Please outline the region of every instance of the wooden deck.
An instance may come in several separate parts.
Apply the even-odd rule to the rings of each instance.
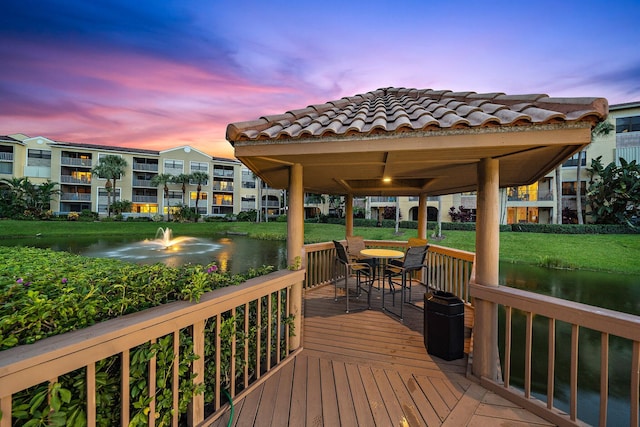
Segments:
[[[506,425],[513,426],[552,425],[542,419],[488,391],[466,377],[467,358],[447,362],[426,353],[422,332],[424,319],[422,310],[405,304],[403,321],[381,310],[381,296],[379,290],[372,293],[372,310],[366,309],[366,294],[350,302],[350,308],[364,310],[345,313],[344,291],[340,300],[334,301],[334,287],[330,285],[306,291],[303,343],[303,349],[281,367],[243,395],[236,397],[233,417],[230,426],[483,426]],[[226,427],[229,423],[231,412],[228,410],[211,425]],[[415,290],[416,301],[423,299],[424,288]]]

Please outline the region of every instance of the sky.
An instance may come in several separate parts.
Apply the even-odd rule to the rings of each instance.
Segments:
[[[566,97],[604,97],[612,104],[640,101],[640,0],[432,1],[288,0],[1,0],[0,31],[0,136],[18,133],[61,141],[160,150],[188,145],[213,156],[233,158],[233,148],[225,138],[226,125],[388,87],[519,94],[538,93]]]

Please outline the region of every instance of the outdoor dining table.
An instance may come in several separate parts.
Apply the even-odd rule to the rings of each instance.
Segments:
[[[396,259],[403,258],[405,254],[401,251],[390,249],[376,248],[371,249],[365,249],[360,251],[360,255],[365,258],[373,258],[376,263],[376,268],[378,271],[377,277],[378,281],[378,289],[381,289],[381,279],[382,281],[382,286],[384,286],[383,278],[384,270],[387,260],[392,259]]]

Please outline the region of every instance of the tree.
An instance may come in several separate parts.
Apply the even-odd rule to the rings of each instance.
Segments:
[[[196,213],[198,213],[198,204],[202,188],[202,184],[206,184],[208,182],[209,176],[207,173],[200,171],[196,171],[191,174],[191,180],[195,182],[197,185],[196,201],[195,202]],[[198,222],[198,217],[197,215],[195,221]]]
[[[170,221],[170,210],[169,197],[169,192],[168,183],[173,182],[174,176],[170,174],[158,174],[153,177],[151,181],[151,185],[156,186],[162,186],[164,193],[164,198],[167,203],[167,221]]]
[[[581,167],[583,151],[582,150],[578,152],[576,171],[576,211],[577,216],[578,224],[584,224],[582,209],[581,179]],[[600,121],[594,128],[591,133],[591,138],[593,143],[593,138],[597,136],[608,135],[614,128],[613,124],[607,121]]]
[[[183,173],[173,177],[172,183],[181,184],[181,189],[183,196],[183,204],[186,204],[186,185],[190,183],[192,177],[188,174]]]
[[[636,225],[640,216],[640,167],[635,160],[628,162],[620,157],[620,167],[612,162],[604,168],[600,157],[591,161],[591,168],[587,169],[590,177],[587,199],[591,207],[591,214],[595,223],[604,224],[617,224]]]
[[[106,155],[100,159],[97,165],[92,169],[92,173],[97,174],[99,177],[107,180],[105,187],[107,194],[107,208],[108,216],[111,217],[111,191],[114,191],[114,202],[116,195],[116,180],[124,176],[126,169],[128,165],[125,159],[120,156],[114,155]]]
[[[17,218],[23,215],[31,217],[41,218],[45,216],[45,212],[50,209],[51,199],[53,196],[59,194],[61,190],[54,188],[59,184],[50,180],[38,185],[31,182],[28,177],[15,178],[15,177],[10,179],[4,179],[0,180],[0,199],[2,207],[0,211],[0,216],[13,218]]]

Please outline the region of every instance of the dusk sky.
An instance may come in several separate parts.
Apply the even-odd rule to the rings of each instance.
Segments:
[[[233,157],[232,146],[224,139],[227,123],[249,120],[386,87],[424,88],[513,94],[544,93],[553,96],[603,96],[612,104],[640,101],[640,0],[624,1],[455,1],[373,1],[327,0],[318,2],[267,0],[258,1],[228,0],[3,0],[0,18],[0,135],[19,133],[62,141],[122,146],[157,150],[188,145],[214,156]]]

